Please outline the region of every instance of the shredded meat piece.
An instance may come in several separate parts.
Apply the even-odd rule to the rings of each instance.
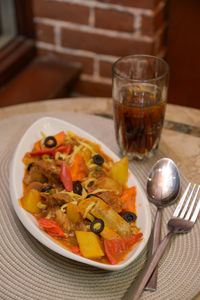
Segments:
[[[51,218],[53,218],[58,225],[62,228],[64,232],[68,234],[70,233],[72,234],[73,232],[77,230],[88,231],[87,224],[88,226],[88,224],[87,220],[82,219],[81,222],[77,223],[76,224],[69,220],[66,213],[65,213],[60,210],[60,207],[56,207],[49,209],[47,212],[51,214]]]
[[[89,231],[89,228],[88,230],[86,222],[87,221],[83,220],[80,222],[75,224],[71,222],[71,224],[72,232],[80,230],[78,231]]]
[[[103,200],[117,212],[120,213],[122,210],[122,202],[121,198],[120,198],[113,192],[105,191],[107,192],[98,193],[98,196]]]
[[[29,185],[30,183],[35,182],[45,183],[47,180],[46,176],[43,174],[42,174],[40,169],[34,162],[34,164],[31,168],[29,172],[24,176],[24,180],[23,181],[25,185]]]
[[[27,186],[27,190],[34,189],[39,190],[37,191],[41,191],[44,186],[42,183],[38,182],[32,182]]]
[[[64,204],[72,201],[71,197],[67,194],[63,193],[58,193],[52,194],[44,193],[40,193],[43,203],[47,204],[47,205],[52,207],[53,206],[60,206]]]
[[[34,166],[38,167],[40,173],[47,178],[48,182],[48,184],[55,185],[59,185],[61,184],[60,179],[60,169],[61,171],[60,165],[59,165],[54,162],[50,162],[42,160],[41,160],[34,162]]]
[[[62,228],[64,232],[69,233],[71,229],[70,222],[66,214],[61,211],[60,208],[57,208],[55,212],[55,220],[58,225]]]

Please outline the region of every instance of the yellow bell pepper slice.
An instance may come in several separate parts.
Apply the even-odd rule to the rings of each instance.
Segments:
[[[125,184],[127,182],[128,178],[128,157],[124,157],[119,161],[114,163],[109,173],[110,177],[119,183],[120,184]]]
[[[96,258],[101,257],[105,255],[101,245],[100,239],[97,235],[92,232],[79,231],[75,231],[76,237],[79,245],[80,251],[83,256],[87,258]]]

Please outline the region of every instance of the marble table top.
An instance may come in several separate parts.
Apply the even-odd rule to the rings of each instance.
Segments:
[[[165,123],[161,138],[160,147],[166,151],[163,152],[168,153],[169,157],[172,157],[188,180],[199,183],[200,173],[200,110],[192,108],[168,104],[166,112]],[[92,98],[69,98],[41,101],[22,104],[0,108],[0,120],[21,114],[25,114],[37,112],[72,111],[98,115],[112,118],[112,98]]]

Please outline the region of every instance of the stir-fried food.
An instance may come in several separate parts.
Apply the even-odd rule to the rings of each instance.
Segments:
[[[26,167],[23,182],[24,188],[24,192],[23,196],[20,200],[22,207],[36,218],[38,222],[38,226],[50,236],[64,247],[78,255],[104,263],[116,264],[125,258],[128,252],[132,250],[135,244],[141,240],[142,234],[136,224],[137,218],[135,203],[136,199],[136,187],[127,187],[128,173],[128,158],[124,157],[120,161],[115,162],[103,152],[99,145],[78,136],[69,130],[67,133],[61,132],[53,136],[46,136],[42,133],[42,138],[33,145],[33,149],[25,154],[23,161]]]

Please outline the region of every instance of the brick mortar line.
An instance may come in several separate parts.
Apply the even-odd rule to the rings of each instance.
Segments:
[[[57,48],[55,44],[52,44],[40,41],[36,41],[36,46],[38,49],[42,49],[52,51],[56,51],[56,47]]]
[[[61,53],[65,53],[68,54],[73,53],[71,54],[76,53],[76,55],[91,58],[95,60],[95,59],[102,60],[107,62],[111,62],[111,63],[119,58],[118,56],[115,56],[103,54],[98,54],[94,52],[80,49],[70,48],[59,46],[60,47],[56,47],[56,50]]]
[[[86,80],[96,83],[101,83],[108,84],[108,85],[112,84],[112,79],[110,78],[98,76],[99,77],[95,76],[95,77],[91,75],[85,74],[81,74],[80,77],[80,79]]]
[[[98,58],[96,57],[93,62],[93,76],[94,78],[98,78],[100,74],[100,63]]]
[[[61,30],[60,26],[55,26],[54,29],[54,41],[55,45],[59,46],[60,44],[61,46]]]
[[[55,0],[58,2],[64,2],[68,3],[81,5],[83,6],[106,9],[113,9],[117,10],[121,12],[127,12],[135,14],[143,14],[149,16],[154,16],[156,8],[155,10],[154,10],[142,8],[138,8],[134,7],[135,8],[130,7],[126,7],[122,5],[113,4],[105,3],[94,2],[85,0],[84,1],[80,0]],[[54,0],[50,0],[50,2],[52,1],[56,1]]]
[[[138,35],[138,33],[129,33],[116,31],[112,30],[102,29],[94,27],[91,27],[87,25],[78,24],[65,21],[51,20],[53,19],[36,17],[34,20],[37,23],[53,26],[61,26],[59,27],[70,29],[82,31],[82,32],[100,34],[105,36],[114,37],[118,37],[140,41],[147,42],[152,42],[154,38],[154,36],[151,37],[142,35]]]
[[[79,56],[87,58],[91,58],[95,60],[96,59],[112,63],[120,57],[116,56],[101,54],[97,54],[93,52],[85,50],[76,49],[72,48],[63,47],[59,45],[56,45],[44,42],[38,41],[37,43],[36,41],[36,46],[40,49],[55,51],[62,54],[66,54],[70,55]]]
[[[141,27],[142,23],[142,19],[141,15],[136,15],[134,18],[133,23],[133,27],[135,30],[135,35],[142,36],[141,32],[142,26]]]
[[[95,18],[94,9],[93,7],[90,7],[89,15],[89,19],[88,23],[90,27],[94,27],[95,22]]]

